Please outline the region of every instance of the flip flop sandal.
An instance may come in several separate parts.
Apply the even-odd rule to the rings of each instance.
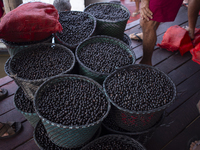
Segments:
[[[1,123],[0,121],[0,139],[4,139],[13,137],[19,133],[22,127],[22,126],[21,122],[13,122]]]
[[[129,35],[129,36],[132,40],[138,41],[138,42],[142,42],[143,40],[137,35],[138,33],[134,33]],[[135,37],[132,36],[135,36]],[[136,38],[135,38],[136,37]]]
[[[141,12],[133,12],[131,15],[131,17],[134,17],[140,13]]]
[[[193,150],[196,146],[200,145],[200,136],[198,135],[197,135],[193,137],[188,141],[187,145],[187,149],[189,150],[190,149],[190,145],[193,144],[191,143],[196,141],[198,142],[194,145]]]
[[[0,91],[0,102],[2,100],[7,96],[8,92],[6,89],[1,88]]]

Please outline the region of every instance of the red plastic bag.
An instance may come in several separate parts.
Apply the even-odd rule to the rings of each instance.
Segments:
[[[13,42],[21,42],[38,41],[42,40],[48,37],[53,33],[54,33],[62,31],[62,27],[58,20],[59,18],[58,12],[53,5],[45,3],[39,2],[32,2],[30,3],[22,4],[22,5],[16,8],[5,15],[2,19],[0,23],[0,38]]]
[[[200,64],[200,43],[198,44],[196,44],[198,45],[194,47],[196,48],[191,49],[190,52],[192,55],[192,60],[197,63]]]
[[[195,30],[195,34],[194,37],[195,35],[193,42],[194,46],[198,45],[199,42],[200,44],[200,28],[196,28]]]
[[[162,44],[156,44],[160,47],[164,49],[166,49],[173,52],[177,50],[179,50],[181,55],[182,55],[188,51],[190,51],[193,47],[193,45],[188,33],[185,29],[177,25],[175,25],[168,28],[168,29],[165,33],[163,37],[163,39],[161,43]]]

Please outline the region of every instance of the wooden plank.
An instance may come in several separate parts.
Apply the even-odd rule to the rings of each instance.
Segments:
[[[19,145],[20,145],[31,139],[33,135],[33,131],[34,129],[28,121],[27,121],[22,124],[23,126],[23,127],[20,133],[17,135],[11,138],[0,140],[0,149],[3,150],[9,150],[13,149]]]
[[[200,135],[200,129],[199,131],[200,121],[200,116],[198,116],[196,120],[191,124],[177,136],[167,145],[161,150],[185,150],[185,149],[189,150],[190,141],[193,137],[198,136]]]
[[[4,76],[6,77],[0,78],[0,87],[14,80],[8,76]]]
[[[177,97],[175,101],[172,106],[166,109],[166,112],[167,114],[173,111],[187,100],[193,95],[199,91],[200,89],[200,82],[199,78],[200,74],[200,71],[199,71],[196,73],[184,82],[182,83],[178,86],[177,87]]]
[[[13,121],[22,122],[26,120],[26,119],[21,112],[20,112],[16,109],[14,109],[10,111],[5,114],[0,116],[0,121],[2,122]]]
[[[184,63],[190,60],[191,60],[192,57],[190,53],[189,52],[185,53],[182,57],[178,51],[177,53],[176,53],[167,59],[165,60],[161,63],[155,66],[158,68],[168,74],[170,72],[178,67]]]
[[[33,138],[32,139],[21,145],[13,149],[16,150],[41,150],[39,148],[36,144]]]
[[[190,98],[189,100],[182,104],[182,106],[177,108],[177,109],[170,114],[164,118],[163,124],[158,127],[150,140],[147,142],[146,147],[149,150],[159,150],[161,149],[168,143],[177,135],[189,125],[199,114],[196,105],[198,103],[200,95],[200,91],[197,92],[199,93],[197,93]],[[169,106],[172,107],[173,105]]]
[[[6,97],[8,97],[14,94],[18,88],[18,85],[13,81],[12,81],[7,84],[1,87],[2,88],[4,88],[8,90],[8,96]],[[4,98],[4,100],[5,100],[5,99]]]
[[[0,101],[0,115],[1,115],[15,108],[14,103],[14,95],[11,96],[7,98],[2,101]]]
[[[198,71],[200,70],[200,65],[191,60],[187,62],[183,65],[169,73],[168,76],[173,79],[174,83],[177,85],[179,84],[190,77]]]

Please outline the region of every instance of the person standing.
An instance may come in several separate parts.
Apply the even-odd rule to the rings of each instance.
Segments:
[[[152,60],[151,62],[153,51],[154,51],[154,47],[156,43],[157,39],[156,31],[160,24],[160,22],[169,22],[174,21],[177,14],[182,4],[183,0],[175,0],[177,1],[171,0],[141,0],[140,15],[140,24],[142,28],[143,36],[143,56],[141,61],[139,62],[142,64],[152,65]]]
[[[70,11],[71,9],[71,5],[69,0],[54,0],[53,4],[56,9],[59,11],[57,12]]]

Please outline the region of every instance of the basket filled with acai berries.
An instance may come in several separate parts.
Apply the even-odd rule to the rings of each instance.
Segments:
[[[112,105],[110,112],[110,114],[117,125],[122,128],[128,131],[143,131],[150,128],[156,124],[156,123],[161,117],[165,109],[173,103],[176,97],[176,88],[173,82],[165,73],[158,69],[154,67],[148,65],[140,64],[132,64],[134,65],[129,65],[118,69],[112,73],[105,79],[103,84],[103,88],[106,94]]]

